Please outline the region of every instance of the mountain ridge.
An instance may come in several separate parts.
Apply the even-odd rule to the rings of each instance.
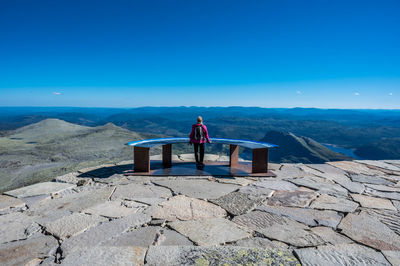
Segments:
[[[0,137],[0,191],[21,186],[50,180],[55,176],[60,175],[80,169],[106,163],[115,163],[125,160],[132,159],[132,149],[124,144],[130,141],[153,137],[155,136],[151,134],[141,134],[118,127],[111,123],[96,127],[89,127],[77,125],[57,119],[46,119],[39,122],[18,129],[6,136]],[[157,152],[156,148],[153,152]]]
[[[323,163],[328,161],[351,160],[351,158],[345,155],[333,151],[314,140],[310,138],[302,136],[297,136],[291,132],[269,131],[260,141],[276,144],[280,147],[270,150],[270,160],[274,162],[287,162],[310,163]]]

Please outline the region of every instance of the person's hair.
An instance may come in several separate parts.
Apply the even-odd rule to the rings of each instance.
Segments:
[[[199,123],[203,122],[203,120],[201,116],[198,116],[197,119],[198,124]]]

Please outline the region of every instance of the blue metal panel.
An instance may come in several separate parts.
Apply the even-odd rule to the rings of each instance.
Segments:
[[[215,138],[210,138],[210,142],[217,144],[227,144],[238,145],[243,147],[252,149],[265,148],[270,148],[277,147],[277,145],[268,143],[253,141],[233,139]],[[127,143],[126,145],[131,146],[145,147],[150,148],[155,146],[168,144],[185,143],[189,143],[189,138],[159,138],[157,139],[153,139],[141,140]]]

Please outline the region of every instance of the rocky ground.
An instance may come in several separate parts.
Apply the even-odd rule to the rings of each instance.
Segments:
[[[165,177],[125,176],[121,174],[126,164],[104,165],[55,178],[53,182],[40,183],[0,194],[0,265],[7,265],[188,265],[400,265],[400,161],[344,161],[324,164],[271,164],[272,171],[276,174],[276,178],[224,178],[201,176],[184,177],[174,176]],[[217,156],[208,156],[217,160],[224,159]]]

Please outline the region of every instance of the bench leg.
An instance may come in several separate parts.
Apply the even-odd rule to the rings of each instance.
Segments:
[[[172,167],[172,144],[165,144],[167,145],[162,145],[162,160],[163,166],[164,168],[168,168]]]
[[[230,148],[230,167],[233,168],[237,168],[238,166],[239,150],[239,149],[238,145],[232,145],[231,143]]]
[[[253,155],[252,162],[252,173],[267,173],[268,171],[268,148],[262,148],[258,149],[253,149],[252,152],[252,157]]]
[[[134,172],[150,172],[150,152],[149,154],[150,148],[140,147],[136,147],[135,145],[134,150]]]

